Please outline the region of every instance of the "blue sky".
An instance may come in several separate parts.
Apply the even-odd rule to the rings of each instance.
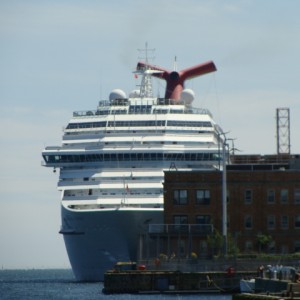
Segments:
[[[134,89],[136,82],[132,74],[139,55],[137,49],[143,48],[146,42],[155,50],[155,64],[172,69],[175,55],[179,70],[212,59],[217,66],[218,72],[189,81],[186,86],[195,90],[197,99],[194,105],[207,108],[212,112],[216,120],[232,138],[236,138],[234,145],[244,153],[276,154],[276,108],[289,107],[291,116],[291,153],[300,153],[300,142],[298,130],[300,126],[300,84],[300,37],[300,2],[296,0],[238,0],[234,1],[210,0],[163,0],[86,1],[48,0],[6,1],[0,0],[0,69],[1,137],[0,224],[0,267],[11,268],[70,267],[62,239],[58,233],[60,226],[60,194],[56,191],[57,175],[49,169],[41,167],[41,152],[44,146],[60,144],[63,129],[74,111],[95,109],[99,99],[106,98],[112,89],[122,88],[127,94]],[[154,82],[156,93],[164,94],[162,82]]]

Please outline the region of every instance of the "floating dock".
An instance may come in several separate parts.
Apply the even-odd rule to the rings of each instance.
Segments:
[[[235,293],[239,292],[239,284],[241,278],[249,277],[257,275],[253,272],[237,272],[233,270],[228,270],[225,272],[187,272],[155,270],[112,270],[106,272],[104,276],[104,284],[103,293],[109,294],[120,293],[184,293],[188,294],[201,293]]]

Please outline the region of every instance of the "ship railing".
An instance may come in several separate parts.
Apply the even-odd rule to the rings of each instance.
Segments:
[[[49,146],[45,147],[45,150],[60,150],[61,148],[61,146]]]
[[[129,114],[201,114],[208,115],[212,118],[212,115],[208,109],[196,108],[190,107],[192,108],[180,110],[175,110],[169,107],[159,108],[154,108],[153,112],[151,112],[151,109],[139,109],[133,110],[128,109],[128,111],[123,109],[117,110],[111,110],[110,107],[102,107],[101,109],[95,110],[81,111],[77,111],[73,112],[73,117],[75,118],[88,117],[98,117],[110,115]]]
[[[104,116],[109,114],[109,108],[106,110],[95,110],[81,111],[77,111],[73,112],[73,117],[88,117],[86,116],[90,117],[94,116],[99,117],[102,115]]]
[[[188,234],[203,235],[212,234],[213,232],[213,225],[211,224],[149,224],[149,233],[152,234]]]

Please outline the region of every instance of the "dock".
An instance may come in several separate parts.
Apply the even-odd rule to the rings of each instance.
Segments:
[[[269,279],[256,278],[255,285],[255,291],[252,293],[247,293],[235,294],[232,296],[232,300],[290,300],[288,299],[300,300],[300,283],[296,282],[292,282],[287,280]]]
[[[187,272],[155,270],[110,270],[105,273],[104,278],[104,284],[103,293],[107,294],[126,293],[137,293],[141,294],[166,293],[170,294],[174,293],[181,294],[210,293],[238,293],[240,280],[242,278],[253,276],[253,272],[237,272],[233,271],[219,272]]]

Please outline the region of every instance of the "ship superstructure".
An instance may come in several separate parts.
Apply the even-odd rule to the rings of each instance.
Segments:
[[[188,170],[218,168],[220,162],[221,144],[220,129],[214,121],[210,112],[205,109],[200,109],[192,107],[193,91],[184,90],[184,80],[217,70],[211,61],[179,72],[166,70],[140,61],[135,72],[142,79],[140,89],[132,92],[127,96],[122,90],[114,90],[110,95],[108,100],[101,100],[95,110],[75,112],[65,128],[61,147],[46,147],[42,153],[46,166],[60,171],[58,188],[61,192],[62,216],[61,234],[63,234],[70,261],[77,280],[102,280],[104,272],[117,261],[136,259],[139,234],[146,232],[148,224],[163,223],[163,187],[164,171],[169,169]],[[161,78],[167,81],[166,94],[164,98],[152,97],[151,76]]]

